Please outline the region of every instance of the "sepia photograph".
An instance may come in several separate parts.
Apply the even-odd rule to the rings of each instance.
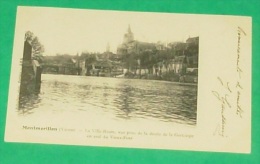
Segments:
[[[47,109],[55,115],[68,112],[80,112],[82,117],[94,116],[98,120],[109,112],[109,119],[123,120],[138,120],[141,124],[143,120],[150,120],[196,126],[197,100],[198,63],[199,47],[199,36],[193,33],[196,29],[192,26],[188,29],[179,28],[185,24],[182,20],[178,20],[179,25],[169,26],[167,20],[161,21],[157,18],[151,18],[150,22],[141,22],[139,18],[130,20],[122,17],[123,21],[118,20],[110,14],[94,18],[90,25],[84,16],[80,18],[76,16],[66,19],[67,26],[62,27],[64,22],[58,22],[42,27],[42,24],[48,24],[52,19],[60,20],[63,15],[55,15],[45,20],[46,15],[37,17],[39,23],[35,22],[34,29],[29,29],[25,32],[24,45],[20,85],[18,113],[22,116],[34,114]]]
[[[8,104],[7,121],[5,136],[6,142],[21,142],[119,147],[215,151],[248,152],[250,148],[250,107],[245,105],[250,101],[250,75],[246,72],[250,72],[250,55],[251,19],[244,17],[142,12],[112,11],[39,7],[23,7],[19,6],[17,12],[16,24]],[[245,132],[244,141],[237,149],[227,147],[225,143],[237,137],[241,131]],[[233,131],[233,127],[241,124],[241,128]],[[218,144],[212,144],[212,140],[216,140]],[[240,147],[243,143],[247,147]]]

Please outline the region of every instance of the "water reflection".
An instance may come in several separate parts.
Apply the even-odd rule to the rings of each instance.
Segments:
[[[25,95],[20,95],[19,102],[19,112],[20,116],[21,114],[23,115],[27,114],[31,114],[35,111],[33,109],[37,108],[38,106],[41,102],[41,98],[36,94],[27,95],[23,94]]]
[[[128,83],[122,84],[122,88],[119,98],[115,101],[115,105],[122,111],[117,113],[117,117],[128,118],[134,117],[147,118],[153,118],[168,122],[175,122],[191,124],[195,124],[196,120],[196,107],[197,100],[196,96],[197,94],[197,90],[195,86],[181,86],[174,84],[168,83],[148,82],[152,83],[151,86],[147,86],[147,82],[141,83],[134,87],[128,85],[133,85]]]
[[[45,110],[52,111],[55,113],[71,111],[75,112],[79,111],[96,113],[102,115],[108,113],[110,114],[111,119],[142,119],[157,120],[165,122],[174,122],[183,124],[196,125],[197,105],[197,86],[180,85],[168,82],[133,79],[121,79],[113,78],[91,77],[68,76],[58,75],[43,75],[42,92],[38,95],[23,97],[20,100],[19,110],[24,114],[32,113],[38,110]]]

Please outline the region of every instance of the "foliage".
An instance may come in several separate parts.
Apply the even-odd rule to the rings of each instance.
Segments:
[[[138,56],[138,54],[137,54],[133,52],[134,53],[127,53],[122,55],[121,60],[122,63],[124,67],[131,69],[136,68],[138,65],[138,60],[137,62]]]
[[[79,58],[82,59],[84,59],[86,64],[91,64],[97,60],[96,57],[96,55],[99,55],[97,53],[93,53],[83,52],[80,56]]]
[[[77,56],[73,56],[68,54],[58,54],[55,56],[45,56],[44,61],[45,64],[62,64],[60,65],[70,63],[72,58],[74,58]]]
[[[165,50],[144,50],[138,53],[134,52],[130,53],[126,53],[122,55],[121,60],[121,62],[123,62],[124,67],[129,68],[135,68],[152,69],[153,67],[153,66],[160,62],[166,62],[171,60],[169,59],[174,59],[175,57],[174,52],[171,51],[167,49]]]
[[[43,60],[44,45],[41,44],[38,37],[33,34],[33,32],[29,31],[28,30],[25,34],[25,40],[29,42],[30,44],[31,42],[32,50],[32,58],[39,61],[40,62],[44,61]]]

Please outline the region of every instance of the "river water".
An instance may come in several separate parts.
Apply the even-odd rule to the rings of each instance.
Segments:
[[[23,116],[37,115],[37,113],[42,116],[46,113],[50,113],[54,116],[64,113],[80,113],[81,117],[90,117],[98,119],[104,118],[118,121],[119,123],[123,120],[145,120],[170,123],[190,125],[196,125],[197,107],[197,85],[187,85],[170,82],[150,80],[114,78],[102,77],[79,76],[67,75],[58,75],[42,74],[42,80],[41,93],[38,95],[23,96],[20,100],[18,113]]]

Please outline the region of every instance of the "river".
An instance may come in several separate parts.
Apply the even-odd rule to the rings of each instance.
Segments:
[[[81,117],[92,117],[92,119],[100,119],[104,118],[118,121],[119,122],[123,120],[146,120],[153,121],[188,125],[192,126],[196,125],[197,107],[197,85],[187,85],[170,82],[152,80],[132,79],[84,76],[60,75],[42,74],[42,80],[41,93],[37,95],[23,96],[20,101],[18,113],[22,116],[29,116],[38,114],[42,116],[46,113],[50,113],[54,116],[64,113],[80,113]]]

